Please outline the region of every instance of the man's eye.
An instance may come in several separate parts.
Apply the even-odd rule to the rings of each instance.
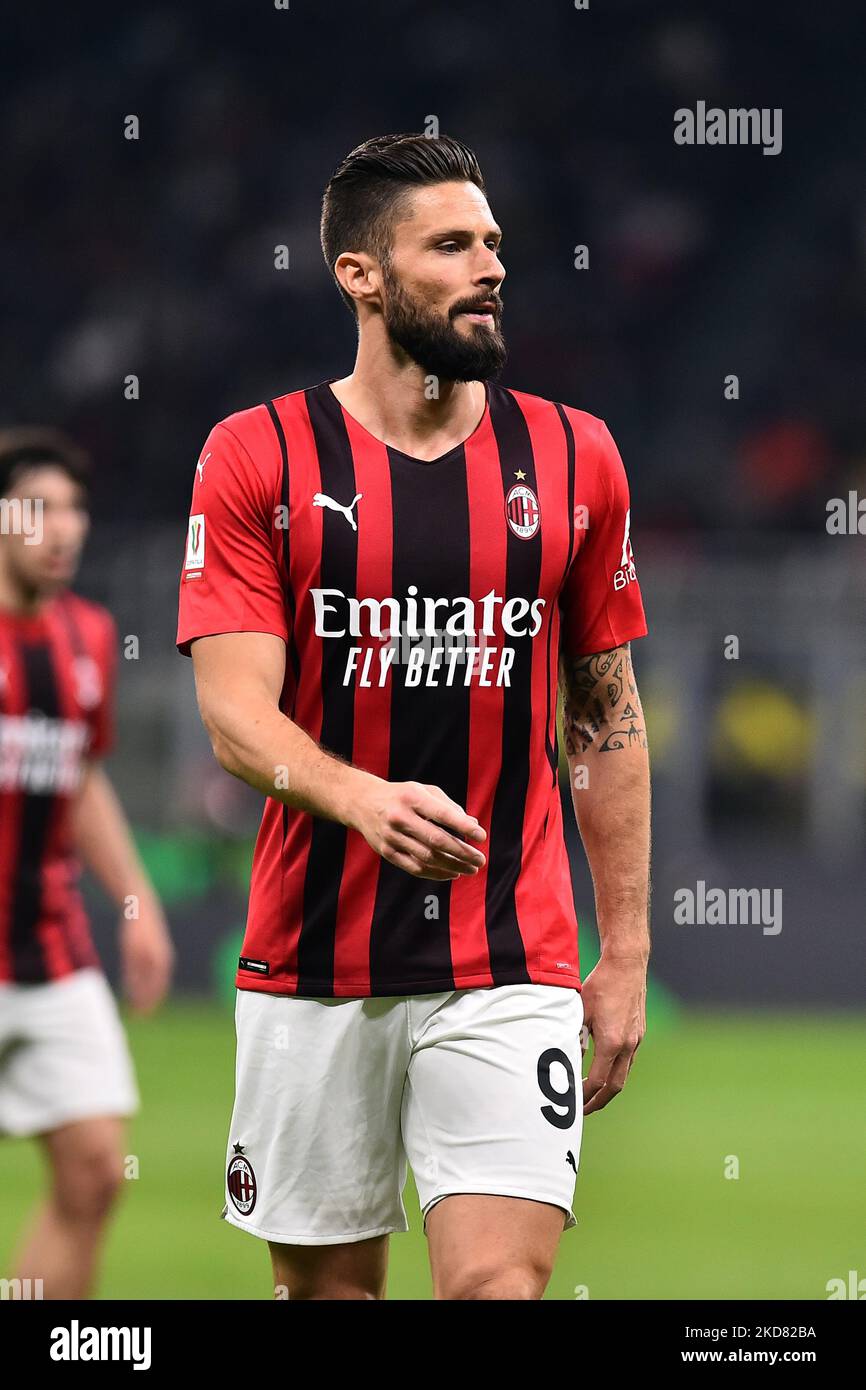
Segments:
[[[457,243],[452,241],[451,242],[441,243],[439,249],[457,248]]]

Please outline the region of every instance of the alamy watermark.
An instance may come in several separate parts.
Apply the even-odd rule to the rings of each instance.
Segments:
[[[20,1278],[0,1278],[0,1301],[20,1301],[43,1300],[44,1296],[44,1286],[42,1278],[31,1279],[30,1277]]]
[[[149,1326],[122,1326],[82,1325],[78,1319],[73,1319],[69,1326],[59,1325],[52,1329],[49,1357],[54,1362],[131,1362],[134,1371],[150,1369],[151,1364],[152,1330]]]
[[[674,922],[678,924],[697,925],[762,925],[764,935],[778,935],[782,928],[782,889],[708,888],[704,880],[698,880],[694,888],[678,888],[674,893]]]
[[[0,501],[0,535],[23,535],[25,544],[41,544],[43,537],[43,520],[44,504],[42,498],[2,497]]]
[[[855,490],[850,489],[846,498],[830,498],[826,504],[827,517],[825,525],[827,533],[831,535],[866,535],[866,498],[861,498]]]
[[[761,145],[764,156],[780,154],[782,148],[782,108],[728,108],[707,107],[706,101],[698,100],[694,109],[678,108],[674,114],[674,141],[681,145]]]

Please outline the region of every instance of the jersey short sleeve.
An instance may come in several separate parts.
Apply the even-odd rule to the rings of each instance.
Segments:
[[[596,419],[596,467],[590,471],[586,498],[577,490],[575,498],[575,552],[561,595],[561,648],[572,655],[584,655],[611,649],[648,633],[630,537],[630,494],[625,469],[616,445],[605,423]]]
[[[102,610],[95,659],[99,672],[100,697],[91,714],[91,737],[87,752],[89,757],[104,757],[113,750],[115,739],[115,699],[118,657],[118,639],[115,621],[107,611]]]
[[[288,640],[286,606],[280,566],[281,538],[277,478],[270,481],[236,434],[221,421],[209,434],[196,467],[184,560],[180,578],[179,613],[176,643],[182,655],[190,655],[190,643],[197,637],[234,632],[267,632]]]

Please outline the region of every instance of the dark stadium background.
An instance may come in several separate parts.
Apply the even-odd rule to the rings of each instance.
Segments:
[[[370,134],[423,129],[429,117],[476,149],[505,239],[504,325],[511,354],[501,382],[603,415],[618,441],[630,476],[634,548],[651,634],[633,646],[653,752],[655,834],[651,1027],[623,1097],[586,1125],[577,1214],[548,1297],[568,1298],[585,1283],[592,1297],[826,1297],[826,1280],[866,1266],[863,1242],[864,903],[866,899],[866,537],[827,534],[827,501],[866,491],[866,114],[857,4],[642,3],[421,5],[405,0],[365,5],[239,3],[34,8],[17,12],[0,54],[3,194],[0,204],[0,423],[60,423],[94,453],[93,528],[79,590],[109,605],[123,634],[139,638],[138,660],[120,660],[118,749],[109,766],[170,912],[179,954],[176,1000],[156,1019],[131,1025],[146,1099],[130,1145],[148,1158],[113,1235],[101,1293],[131,1297],[267,1297],[265,1251],[216,1222],[232,1074],[231,980],[259,799],[216,767],[198,721],[190,665],[173,650],[176,593],[194,465],[210,425],[230,411],[352,370],[354,328],[323,264],[317,236],[321,189],[343,154]],[[676,145],[672,113],[701,99],[711,106],[783,108],[783,150]],[[701,880],[710,887],[782,889],[784,927],[675,925],[674,893]],[[414,1235],[395,1241],[391,1297],[430,1296],[416,1220]],[[570,836],[585,974],[595,955],[591,886],[574,832]],[[4,1146],[0,1171],[36,1188],[37,1167],[26,1147]],[[114,914],[90,888],[99,944],[114,977]],[[21,1204],[0,1184],[0,1246],[16,1227]],[[722,1159],[742,1157],[740,1181],[722,1181]],[[589,270],[574,270],[574,246],[589,246]],[[289,247],[289,269],[274,269],[274,246]],[[729,373],[739,376],[739,400],[723,395]],[[139,118],[139,139],[123,138],[127,116]],[[728,636],[739,637],[739,660],[724,657]],[[189,1249],[173,1258],[180,1221]]]

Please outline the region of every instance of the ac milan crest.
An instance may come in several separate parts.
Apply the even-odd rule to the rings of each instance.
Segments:
[[[90,656],[82,655],[74,658],[73,667],[77,698],[78,702],[84,710],[94,709],[99,703],[103,696],[103,686],[101,674],[97,664]]]
[[[237,1210],[243,1215],[248,1215],[254,1208],[257,1195],[257,1183],[251,1163],[243,1154],[243,1145],[236,1143],[234,1147],[234,1154],[229,1163],[227,1174],[227,1185],[229,1197]]]
[[[510,488],[505,500],[505,510],[508,523],[513,533],[523,539],[532,538],[538,531],[540,524],[540,509],[537,497],[533,490],[525,484],[519,483]]]

